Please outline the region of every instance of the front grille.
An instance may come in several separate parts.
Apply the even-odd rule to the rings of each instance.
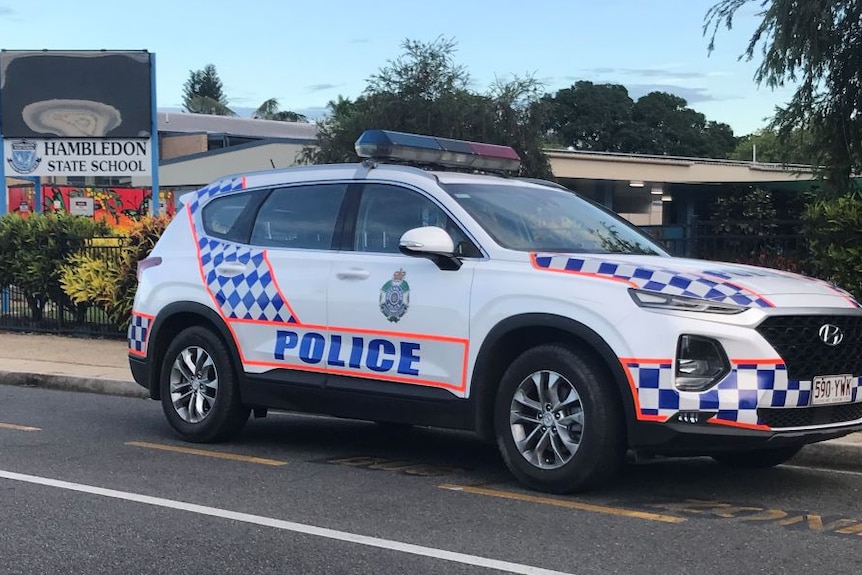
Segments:
[[[798,316],[773,316],[765,319],[756,329],[779,354],[787,366],[789,380],[810,381],[816,376],[845,374],[862,375],[862,316],[828,315],[803,315]],[[837,346],[826,345],[820,338],[819,331],[824,324],[832,324],[841,328],[844,333],[844,340]]]
[[[801,408],[761,408],[757,410],[759,419],[763,424],[773,428],[784,428],[834,424],[848,422],[862,419],[862,403],[836,405]]]

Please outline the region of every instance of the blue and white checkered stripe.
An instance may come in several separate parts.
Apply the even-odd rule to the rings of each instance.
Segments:
[[[237,177],[233,178],[226,178],[215,182],[194,192],[194,196],[189,204],[189,208],[194,215],[203,203],[207,200],[218,194],[243,189],[245,186],[245,179],[242,177]]]
[[[604,276],[610,279],[627,281],[643,289],[664,293],[698,298],[747,306],[772,307],[771,303],[754,293],[746,290],[721,277],[712,277],[660,268],[648,268],[627,263],[588,258],[576,258],[567,256],[536,254],[535,261],[537,266],[545,269],[587,274],[595,276]]]
[[[142,355],[146,353],[147,338],[150,326],[151,320],[148,316],[143,316],[133,312],[129,325],[127,334],[128,342],[128,349]]]
[[[686,392],[677,390],[672,383],[672,362],[651,360],[641,361],[631,360],[624,363],[636,388],[641,418],[665,420],[682,410],[701,411],[716,411],[716,420],[734,423],[761,425],[756,412],[758,407],[786,408],[808,407],[810,402],[812,383],[808,381],[788,380],[786,365],[771,363],[747,363],[735,364],[729,375],[716,386],[704,392]],[[853,382],[851,401],[855,402],[861,399],[862,377],[856,377]]]
[[[280,293],[263,250],[251,248],[212,238],[201,237],[198,242],[200,250],[200,261],[207,285],[226,318],[291,323],[297,322]],[[235,262],[245,265],[245,270],[235,275],[219,274],[216,268],[226,262]]]

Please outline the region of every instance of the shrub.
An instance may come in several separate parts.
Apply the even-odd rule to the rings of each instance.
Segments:
[[[107,224],[63,213],[31,214],[27,219],[15,214],[8,214],[0,219],[0,285],[14,285],[22,291],[30,309],[33,321],[42,321],[45,307],[49,300],[55,302],[60,308],[75,307],[60,285],[61,269],[71,256],[80,250],[87,238],[111,235],[111,230]]]
[[[137,263],[148,256],[172,219],[167,216],[153,217],[149,216],[133,223],[127,232],[126,248],[117,271],[116,287],[109,317],[124,330],[130,321],[132,308],[137,286]]]
[[[805,214],[805,228],[813,264],[817,271],[818,276],[834,283],[852,293],[858,300],[862,295],[862,198],[859,194],[849,193],[836,198],[820,199],[810,203]]]

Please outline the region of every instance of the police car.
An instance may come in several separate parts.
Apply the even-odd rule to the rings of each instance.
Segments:
[[[672,257],[621,218],[553,183],[495,175],[518,168],[519,158],[512,148],[372,129],[355,143],[361,164],[307,166],[227,177],[193,193],[139,269],[139,285],[128,335],[130,365],[136,381],[161,403],[168,422],[181,437],[194,442],[223,441],[238,433],[252,413],[263,417],[268,409],[311,412],[373,421],[469,430],[496,442],[511,472],[528,487],[549,492],[570,492],[595,486],[618,471],[627,452],[650,455],[706,455],[726,464],[749,467],[774,466],[792,457],[804,445],[862,429],[862,309],[850,294],[828,283],[778,270]]]

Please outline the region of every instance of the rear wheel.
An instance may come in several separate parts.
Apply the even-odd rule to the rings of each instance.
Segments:
[[[531,488],[552,493],[566,493],[590,488],[616,473],[623,461],[625,451],[622,419],[619,402],[606,376],[582,355],[560,345],[542,345],[524,352],[509,367],[502,378],[495,406],[495,425],[498,447],[508,467],[519,480]]]
[[[241,404],[237,383],[237,377],[227,349],[221,340],[205,327],[195,326],[182,331],[172,341],[164,356],[160,377],[162,407],[169,423],[182,438],[194,442],[214,442],[226,440],[239,432],[248,419],[250,409]]]
[[[767,468],[776,466],[784,463],[793,457],[801,450],[802,446],[786,446],[788,447],[765,449],[749,450],[745,451],[716,453],[712,455],[713,459],[722,464],[733,467],[753,469],[758,468]]]

